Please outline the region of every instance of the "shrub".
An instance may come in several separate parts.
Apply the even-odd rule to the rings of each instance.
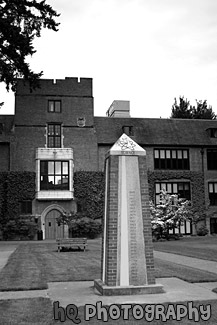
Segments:
[[[3,236],[5,240],[16,239],[34,239],[35,236],[37,232],[38,226],[33,221],[22,219],[18,219],[16,220],[9,220],[5,225],[3,229]]]
[[[101,223],[97,222],[97,221],[86,218],[83,218],[75,220],[69,224],[69,232],[72,237],[83,237],[94,238],[102,232],[102,227]]]
[[[200,225],[197,229],[197,235],[200,236],[206,236],[209,232],[206,226],[204,225]]]

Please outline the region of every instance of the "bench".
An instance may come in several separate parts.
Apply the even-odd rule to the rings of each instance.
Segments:
[[[83,250],[84,252],[87,245],[87,238],[67,238],[69,239],[61,238],[63,239],[58,239],[56,240],[58,247],[58,252],[60,252],[60,249],[64,247],[68,247],[70,248],[77,247],[79,249],[83,248]]]

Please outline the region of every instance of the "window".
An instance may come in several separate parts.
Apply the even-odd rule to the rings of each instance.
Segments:
[[[41,160],[40,163],[40,190],[69,190],[69,162],[67,161],[45,161]]]
[[[190,186],[190,182],[158,182],[160,183],[155,183],[155,203],[158,204],[159,204],[160,198],[160,191],[164,189],[166,190],[168,194],[178,194],[179,197],[182,198],[189,200],[191,199]]]
[[[208,183],[208,187],[209,195],[210,205],[217,205],[217,182],[213,182],[211,183],[212,182]]]
[[[53,113],[60,113],[61,111],[61,101],[59,100],[49,100],[48,103],[48,112]]]
[[[61,125],[59,124],[48,124],[47,129],[47,146],[50,148],[61,148]]]
[[[217,170],[217,149],[207,149],[207,166],[208,170]]]
[[[22,214],[32,214],[32,201],[30,200],[24,200],[26,201],[21,201],[20,204],[20,210]]]
[[[154,149],[154,165],[155,169],[189,169],[189,153],[187,149]]]
[[[133,128],[132,126],[123,126],[122,129],[123,133],[124,133],[129,136],[133,136],[134,135]]]
[[[209,137],[213,138],[217,138],[217,128],[209,128],[206,130],[209,136]]]

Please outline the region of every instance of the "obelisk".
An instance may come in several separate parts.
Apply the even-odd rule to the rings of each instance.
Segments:
[[[163,292],[163,286],[155,283],[154,264],[152,238],[149,204],[149,200],[146,159],[146,151],[124,133],[106,155],[105,166],[106,187],[105,192],[105,203],[103,225],[102,258],[101,265],[101,279],[93,281],[95,288],[103,295],[121,295],[136,294],[159,293]]]

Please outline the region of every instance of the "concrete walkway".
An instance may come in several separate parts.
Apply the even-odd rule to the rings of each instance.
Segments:
[[[79,306],[86,304],[96,304],[97,301],[102,301],[102,304],[109,305],[114,303],[118,303],[122,304],[127,303],[159,303],[185,301],[208,300],[217,300],[217,295],[211,291],[212,289],[217,287],[217,282],[207,283],[189,283],[177,278],[161,278],[156,280],[156,282],[164,286],[164,293],[158,294],[139,295],[127,296],[114,296],[110,297],[106,296],[101,296],[93,287],[93,281],[71,282],[54,282],[48,283],[48,290],[33,290],[9,292],[0,292],[0,300],[45,297],[49,298],[53,301],[58,301],[62,307],[72,304]],[[179,255],[155,251],[153,255],[157,258],[168,261],[215,273],[217,274],[217,263],[210,261],[187,257]],[[17,245],[10,245],[3,247],[0,252],[0,271],[4,266],[11,253],[16,249]]]
[[[201,270],[217,274],[217,262],[190,257],[169,253],[157,251],[154,251],[154,257],[162,260],[171,262],[179,264]]]
[[[13,245],[9,244],[11,245],[5,246],[7,245],[1,246],[0,257],[0,272],[1,270],[6,264],[10,255],[14,252],[17,247],[17,245]]]

